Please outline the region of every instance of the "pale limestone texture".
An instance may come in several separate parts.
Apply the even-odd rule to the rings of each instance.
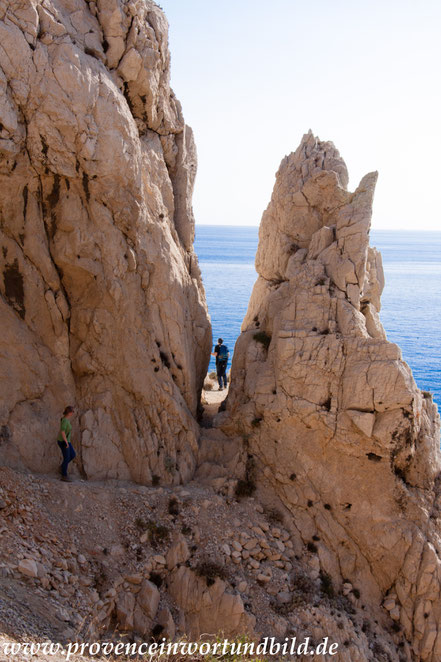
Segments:
[[[186,633],[192,640],[196,640],[203,634],[215,634],[222,632],[227,638],[245,634],[250,634],[254,632],[255,619],[253,615],[246,612],[241,597],[236,593],[226,592],[227,584],[217,577],[211,585],[207,585],[205,578],[198,577],[193,570],[184,566],[180,566],[171,573],[169,580],[169,593],[177,605],[184,613],[185,622],[184,627]]]
[[[353,194],[347,190],[347,168],[332,143],[320,141],[310,133],[305,135],[297,151],[284,158],[278,171],[272,199],[262,219],[256,265],[259,274],[235,351],[227,410],[216,418],[229,435],[243,435],[256,462],[256,480],[264,495],[277,495],[288,512],[301,544],[316,539],[320,569],[330,575],[339,588],[345,579],[358,588],[369,613],[387,626],[391,618],[399,623],[417,661],[441,659],[441,561],[441,540],[434,513],[439,505],[439,416],[431,398],[418,389],[398,347],[387,340],[378,315],[384,281],[380,254],[368,245],[372,202],[377,173],[367,174]],[[385,597],[389,600],[385,610],[380,606]]]
[[[54,470],[61,457],[55,442],[61,413],[65,405],[74,403],[80,416],[72,437],[85,475],[95,478],[127,478],[148,483],[155,474],[165,484],[189,479],[194,471],[198,432],[195,416],[209,357],[211,332],[197,259],[193,251],[194,223],[191,200],[197,157],[191,131],[183,122],[180,105],[169,86],[169,59],[166,18],[152,0],[101,0],[87,3],[80,0],[34,0],[26,2],[0,2],[0,304],[1,312],[0,355],[0,455],[4,462],[38,471]]]

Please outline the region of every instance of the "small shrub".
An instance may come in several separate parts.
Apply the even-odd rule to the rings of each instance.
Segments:
[[[218,379],[217,378],[216,372],[212,371],[214,372],[210,372],[209,375],[210,379],[214,380]]]
[[[308,541],[307,545],[307,550],[311,553],[317,553],[318,551],[318,549],[315,543],[311,541]]]
[[[192,533],[192,529],[188,525],[184,524],[181,529],[182,534],[185,535],[189,535]]]
[[[307,575],[303,575],[299,574],[293,578],[293,590],[300,592],[306,595],[312,594],[315,588],[314,583]]]
[[[340,595],[336,595],[334,599],[334,602],[337,607],[341,610],[346,612],[347,614],[352,615],[356,613],[356,611],[351,602],[346,596]]]
[[[295,608],[305,603],[306,601],[304,597],[296,594],[291,596],[289,602],[285,603],[281,603],[274,601],[270,602],[271,609],[276,613],[281,616],[289,616],[293,612]]]
[[[172,497],[169,499],[168,506],[168,512],[170,515],[177,516],[179,513],[179,504],[176,498],[177,497]]]
[[[134,522],[136,527],[141,531],[143,531],[147,530],[148,526],[147,522],[142,518],[140,517],[136,517]]]
[[[268,349],[271,342],[271,336],[270,336],[263,331],[258,331],[260,332],[256,332],[253,336],[253,339],[257,342],[263,345],[265,349]]]
[[[355,588],[353,588],[352,591],[353,594],[356,599],[360,599],[361,594],[359,589]]]
[[[149,539],[152,545],[156,546],[168,540],[169,536],[169,530],[166,526],[157,524],[153,521],[149,520],[146,527],[148,531],[149,535]]]
[[[291,482],[292,481],[296,480],[297,477],[295,473],[292,473],[289,478],[290,478]]]
[[[307,505],[310,509],[311,506],[312,508],[313,506],[314,505],[312,500],[308,500]]]
[[[235,492],[235,496],[240,498],[245,497],[251,496],[256,490],[256,486],[253,480],[245,479],[239,479],[236,485]]]
[[[97,591],[98,591],[102,590],[104,586],[105,586],[108,579],[108,578],[106,570],[102,564],[101,563],[99,569],[95,575],[93,580],[95,584],[93,584]]]
[[[206,579],[207,586],[212,586],[215,582],[216,578],[226,579],[226,572],[224,567],[219,563],[213,560],[205,559],[206,560],[201,560],[195,569],[197,575]]]
[[[311,596],[313,595],[315,588],[314,583],[310,578],[305,575],[298,575],[293,578],[292,590],[289,602],[280,604],[281,603],[271,603],[271,608],[280,615],[284,616],[288,616],[295,608],[311,601]]]
[[[378,642],[374,642],[372,647],[372,651],[376,657],[376,659],[382,657],[382,659],[387,659],[385,650]]]
[[[204,389],[207,391],[212,391],[213,389],[213,384],[210,382],[208,382],[204,384]]]
[[[170,473],[174,473],[176,469],[176,464],[175,460],[171,457],[170,456],[166,456],[164,460],[164,466],[166,470]]]
[[[264,514],[269,522],[274,524],[279,523],[284,523],[284,517],[282,513],[276,508],[272,507],[264,507]]]
[[[263,419],[260,417],[255,417],[251,422],[252,427],[257,428],[255,427],[259,427]]]
[[[425,399],[433,400],[433,393],[429,391],[424,391],[426,390],[422,391],[422,394]]]
[[[329,574],[323,571],[320,572],[321,591],[330,598],[333,598],[335,594],[332,579]]]
[[[332,510],[332,508],[330,504],[326,503],[325,502],[324,507],[327,510]]]
[[[152,486],[158,486],[160,483],[160,477],[157,475],[153,474],[152,477]]]

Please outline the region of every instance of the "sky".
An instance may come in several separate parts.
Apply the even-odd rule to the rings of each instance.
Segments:
[[[197,224],[257,225],[268,203],[281,159],[296,149],[304,133],[311,129],[320,139],[334,141],[349,169],[351,191],[355,189],[364,173],[379,170],[372,225],[376,229],[441,230],[440,180],[441,132],[441,2],[436,0],[225,0],[159,0],[170,23],[171,85],[182,104],[185,120],[194,130],[199,162],[193,202]]]

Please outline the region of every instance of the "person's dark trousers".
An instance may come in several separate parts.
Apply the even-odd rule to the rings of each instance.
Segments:
[[[227,386],[227,379],[226,375],[227,363],[226,361],[219,361],[216,367],[219,386],[221,389],[224,385],[225,389]]]
[[[64,441],[57,441],[63,456],[63,461],[61,465],[61,470],[62,476],[66,477],[67,475],[68,464],[76,457],[76,453],[71,443],[69,443],[67,447]]]

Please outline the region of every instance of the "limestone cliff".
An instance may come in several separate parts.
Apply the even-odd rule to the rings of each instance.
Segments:
[[[211,333],[197,259],[193,251],[194,223],[191,200],[197,158],[191,130],[183,122],[180,105],[170,88],[166,19],[152,0],[33,0],[0,2],[0,283],[1,333],[0,452],[2,461],[40,471],[54,469],[60,458],[54,442],[60,413],[66,404],[76,404],[81,416],[75,435],[87,477],[126,478],[149,483],[155,475],[166,484],[188,479],[193,472],[198,431],[195,415],[209,354]]]
[[[367,174],[353,194],[347,190],[348,177],[345,164],[331,142],[321,142],[310,133],[305,136],[296,152],[284,158],[278,171],[272,199],[262,218],[256,262],[258,276],[235,352],[227,411],[218,417],[225,432],[244,436],[249,454],[256,460],[256,482],[269,501],[275,493],[288,511],[292,527],[297,533],[297,554],[318,553],[320,571],[332,576],[340,589],[349,580],[357,589],[372,618],[387,626],[391,618],[403,629],[408,659],[438,661],[441,656],[441,544],[439,522],[441,499],[437,479],[440,470],[439,416],[430,396],[419,391],[398,347],[387,340],[378,315],[384,281],[380,254],[368,244],[372,203],[377,173]]]

